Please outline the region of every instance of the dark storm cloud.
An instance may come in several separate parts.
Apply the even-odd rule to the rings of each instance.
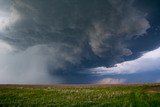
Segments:
[[[27,48],[27,47],[39,44],[43,44],[58,43],[66,44],[72,46],[77,47],[85,51],[85,45],[89,45],[89,48],[91,48],[94,54],[98,56],[104,56],[112,51],[116,54],[123,55],[129,55],[132,53],[127,47],[123,41],[132,38],[131,36],[144,34],[149,27],[149,22],[145,18],[145,14],[135,9],[132,5],[132,1],[124,1],[120,0],[116,1],[114,0],[102,1],[100,2],[96,0],[92,1],[88,0],[89,1],[82,1],[72,0],[74,1],[62,0],[61,1],[55,0],[40,1],[34,0],[35,1],[27,0],[28,1],[22,0],[14,0],[13,3],[13,7],[19,16],[19,20],[12,26],[8,28],[8,38],[11,42],[15,43],[14,39],[20,43],[15,45]]]
[[[25,61],[30,64],[33,59],[36,62],[31,66],[29,65],[27,72],[31,69],[31,71],[39,67],[45,72],[49,72],[54,75],[58,75],[61,76],[64,71],[70,73],[77,72],[78,76],[78,70],[84,67],[90,67],[97,66],[102,63],[94,64],[93,63],[98,61],[103,62],[103,65],[114,63],[121,61],[123,56],[128,56],[132,54],[132,52],[129,48],[127,41],[132,39],[136,35],[140,35],[145,34],[147,29],[150,27],[149,23],[146,19],[146,14],[140,11],[132,6],[133,2],[132,0],[100,0],[102,1],[94,0],[40,0],[13,0],[9,10],[10,14],[8,22],[3,29],[3,34],[0,38],[8,43],[16,49],[15,54],[17,54],[17,60],[23,60],[24,66],[25,66]],[[23,56],[24,53],[28,57],[18,57],[18,55]],[[8,66],[17,67],[15,64],[11,64]],[[22,72],[26,67],[22,67],[21,70]],[[92,62],[88,65],[86,61]],[[27,58],[32,58],[31,62]],[[38,74],[37,71],[33,76]],[[38,55],[38,58],[33,55]],[[64,78],[70,79],[69,78],[64,76]],[[42,65],[45,66],[43,70]],[[13,58],[10,59],[14,62]]]

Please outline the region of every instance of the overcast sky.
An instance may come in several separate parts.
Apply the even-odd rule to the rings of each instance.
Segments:
[[[100,0],[0,0],[0,84],[12,84],[25,83],[31,84],[40,83],[38,84],[47,83],[68,83],[66,84],[75,83],[87,83],[104,84],[129,83],[160,82],[160,19],[159,21],[160,13],[160,2],[157,0]]]

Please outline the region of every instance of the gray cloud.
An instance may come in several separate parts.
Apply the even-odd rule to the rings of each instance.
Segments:
[[[143,35],[150,26],[149,23],[145,18],[145,14],[139,11],[134,7],[132,5],[133,1],[127,0],[126,1],[120,0],[104,0],[100,1],[96,0],[53,0],[47,0],[43,1],[37,0],[12,0],[9,6],[9,10],[5,9],[9,14],[6,19],[7,21],[0,34],[1,34],[0,38],[15,49],[14,55],[7,54],[3,59],[1,65],[3,70],[3,65],[8,65],[8,69],[5,74],[1,73],[6,76],[9,75],[10,81],[13,75],[14,78],[18,77],[18,74],[27,75],[23,82],[32,81],[46,82],[42,80],[46,80],[48,82],[52,82],[56,81],[56,73],[58,70],[62,71],[66,71],[68,67],[82,65],[78,67],[83,66],[82,61],[88,59],[86,60],[91,60],[97,57],[104,59],[109,64],[112,58],[112,62],[118,62],[120,57],[131,55],[132,51],[128,47],[126,41],[131,39],[135,35]],[[18,82],[22,79],[15,79],[14,82]],[[52,71],[52,76],[48,73]],[[44,74],[44,79],[40,78]],[[5,80],[4,77],[1,81]],[[74,72],[79,72],[75,70]],[[36,77],[32,75],[36,75],[37,79]],[[20,61],[17,63],[15,62]],[[32,79],[28,78],[31,77]]]
[[[106,14],[108,11],[108,14],[103,17],[99,20],[97,20],[93,22],[93,26],[89,33],[90,37],[90,44],[92,49],[95,54],[100,56],[105,52],[110,51],[112,50],[117,51],[122,55],[130,55],[131,53],[131,52],[124,43],[124,40],[129,39],[136,35],[141,35],[147,32],[145,31],[150,27],[149,23],[145,18],[145,14],[142,13],[135,9],[132,5],[133,0],[122,2],[121,0],[117,1],[113,0],[109,0],[109,4],[113,7],[107,11],[106,9]]]
[[[29,48],[24,51],[18,51],[13,49],[15,48],[10,47],[5,42],[1,42],[1,46],[3,45],[3,47],[1,47],[0,69],[0,81],[1,85],[3,83],[58,83],[63,81],[61,79],[54,76],[51,77],[49,73],[47,72],[48,70],[48,66],[51,62],[53,67],[54,65],[54,69],[57,69],[63,65],[60,61],[56,61],[59,59],[54,59],[54,61],[50,61],[51,57],[50,52],[53,51],[49,48],[45,46],[40,45],[34,46]],[[57,51],[55,51],[55,55],[52,55],[56,57]],[[6,49],[7,47],[8,46],[8,49]]]

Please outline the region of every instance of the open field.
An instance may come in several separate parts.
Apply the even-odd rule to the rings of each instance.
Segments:
[[[36,107],[45,106],[54,106],[75,107],[79,106],[79,107],[83,106],[87,107],[91,106],[100,107],[149,107],[160,107],[160,84],[145,84],[141,85],[136,84],[138,85],[0,85],[0,106],[8,107],[9,106],[38,106]]]

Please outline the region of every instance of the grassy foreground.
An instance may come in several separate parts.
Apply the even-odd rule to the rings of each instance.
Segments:
[[[88,85],[80,86],[62,86],[64,85],[57,86],[59,85],[53,86],[20,86],[22,85],[14,86],[10,86],[8,85],[4,86],[0,86],[0,106],[4,107],[21,106],[25,107],[26,106],[38,106],[36,107],[44,106],[73,107],[71,106],[80,107],[87,107],[91,106],[100,107],[160,107],[160,85],[158,84],[150,85],[97,85],[91,86],[93,85],[87,86]]]

